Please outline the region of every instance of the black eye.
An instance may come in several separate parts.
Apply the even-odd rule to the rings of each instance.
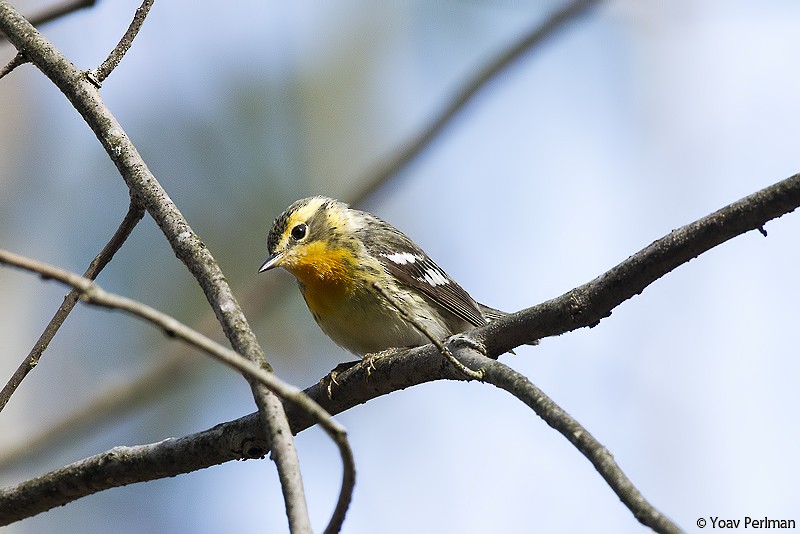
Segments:
[[[292,238],[296,240],[302,240],[306,236],[307,230],[307,225],[304,223],[300,223],[292,228],[291,233]]]

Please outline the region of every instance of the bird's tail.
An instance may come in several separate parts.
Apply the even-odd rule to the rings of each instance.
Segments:
[[[480,303],[477,303],[480,310],[485,319],[489,322],[496,320],[510,314],[485,305]],[[540,344],[538,339],[527,343],[527,345],[536,345]]]

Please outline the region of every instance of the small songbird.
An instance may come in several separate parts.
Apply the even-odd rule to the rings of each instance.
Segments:
[[[295,277],[309,310],[324,333],[340,346],[359,356],[395,348],[421,346],[431,341],[397,309],[399,305],[440,341],[507,314],[478,303],[405,234],[370,213],[350,208],[347,204],[330,198],[315,196],[296,201],[275,219],[267,239],[268,258],[260,267],[259,272],[282,266]]]

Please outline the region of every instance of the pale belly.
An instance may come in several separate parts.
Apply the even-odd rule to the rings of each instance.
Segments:
[[[400,348],[418,346],[430,343],[429,339],[403,317],[392,304],[376,293],[369,291],[355,291],[334,302],[328,302],[323,314],[312,314],[322,330],[336,343],[347,350],[361,356],[391,348]],[[414,315],[436,338],[442,340],[462,330],[454,329],[447,325],[445,319],[436,313]],[[421,309],[413,299],[420,298],[407,294],[398,296],[400,303],[410,309]],[[303,291],[304,298],[308,301],[310,296]]]

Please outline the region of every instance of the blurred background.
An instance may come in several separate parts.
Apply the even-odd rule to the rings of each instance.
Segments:
[[[607,1],[525,55],[485,86],[419,156],[367,196],[359,198],[378,168],[428,125],[467,81],[564,3],[552,1],[259,2],[157,2],[130,52],[103,86],[102,95],[165,188],[216,257],[248,314],[277,374],[300,387],[310,386],[337,364],[353,359],[320,333],[289,276],[280,271],[257,275],[270,222],[293,200],[312,194],[332,195],[375,213],[406,232],[478,300],[510,312],[528,307],[583,284],[668,232],[800,170],[796,128],[800,115],[800,4],[791,0]],[[768,238],[751,231],[684,265],[620,307],[598,326],[547,340],[501,359],[537,384],[607,446],[646,498],[689,532],[699,517],[800,519],[797,319],[800,216],[792,214],[767,224]],[[389,395],[337,416],[350,432],[359,478],[343,532],[638,532],[643,530],[593,468],[566,440],[511,396],[484,384],[434,383]],[[10,485],[120,444],[142,444],[198,431],[254,411],[249,387],[239,376],[129,317],[79,305],[0,417],[0,484]],[[0,247],[81,272],[112,234],[128,208],[127,188],[95,138],[58,90],[32,66],[24,66],[0,82]],[[102,492],[11,526],[7,532],[284,532],[287,524],[274,465],[269,460],[230,463],[191,474]],[[221,340],[203,295],[148,216],[98,279],[103,287],[155,306]],[[0,380],[4,383],[23,359],[66,294],[64,287],[0,267]],[[139,1],[100,1],[96,6],[42,27],[43,32],[80,68],[96,68],[126,29]],[[338,453],[322,431],[311,429],[297,438],[313,524],[321,531],[334,507],[341,471]],[[32,440],[60,422],[68,428],[34,446]],[[35,13],[48,2],[16,1],[23,13]],[[13,47],[2,43],[0,63],[13,58]],[[123,406],[110,412],[98,407],[98,399]],[[129,395],[128,386],[156,375]]]

